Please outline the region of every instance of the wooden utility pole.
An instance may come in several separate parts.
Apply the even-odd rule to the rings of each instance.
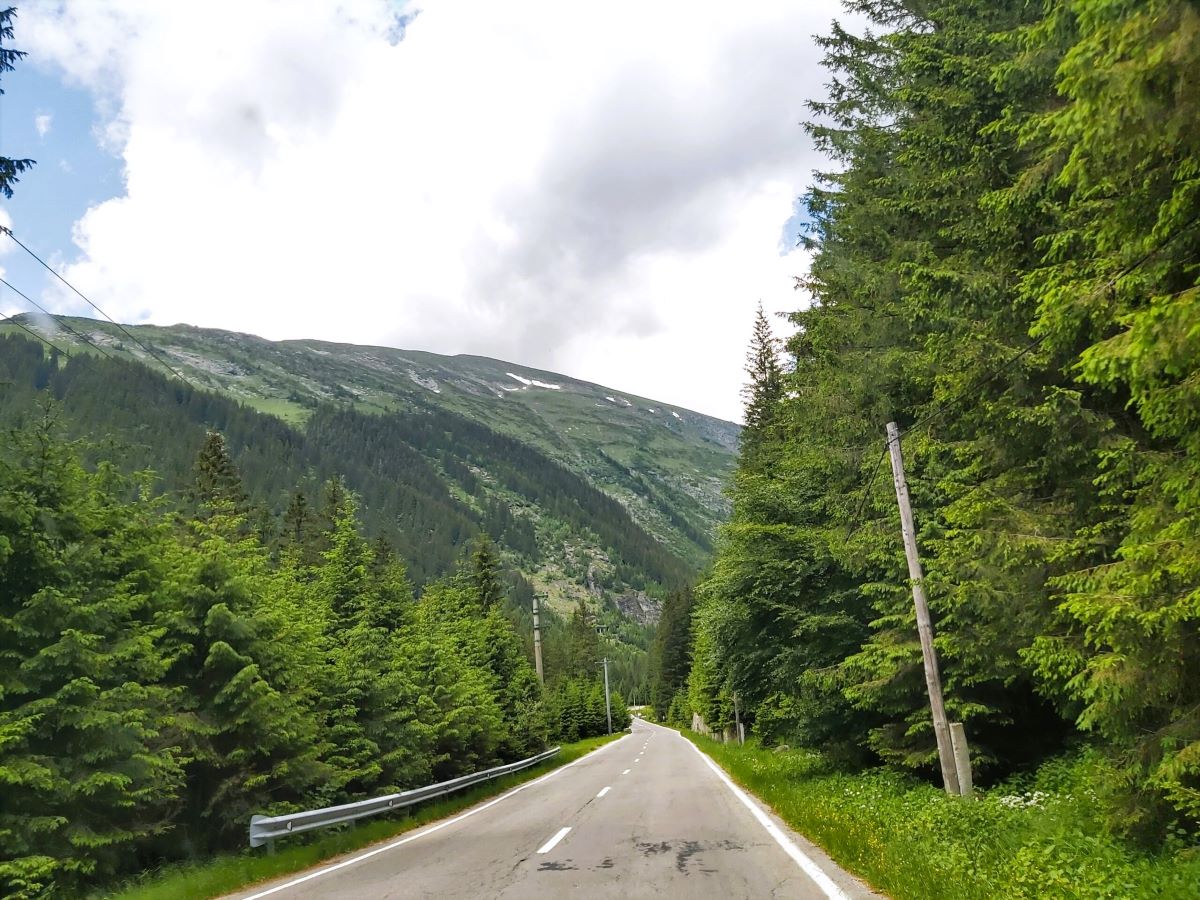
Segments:
[[[533,628],[535,661],[536,673],[540,684],[544,685],[544,677],[539,612],[539,600],[538,596],[535,592],[533,598]]]
[[[936,653],[933,642],[933,630],[923,583],[923,573],[916,543],[915,528],[903,466],[899,429],[895,422],[888,422],[886,430],[896,493],[901,517],[902,533],[908,565],[923,659],[925,675],[944,786],[948,794],[959,796],[960,791],[951,736],[945,710]]]
[[[608,731],[609,736],[613,733],[612,722],[608,670],[608,661],[606,656],[603,660],[604,676],[605,696]]]

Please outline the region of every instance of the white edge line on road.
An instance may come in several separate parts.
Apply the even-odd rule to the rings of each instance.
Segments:
[[[257,900],[348,867],[447,827],[485,810],[527,789],[535,786],[570,768],[576,764],[620,743],[622,737],[549,772],[543,776],[521,785],[483,804],[454,817],[437,823],[420,831],[353,857],[244,898],[244,900]]]
[[[603,797],[611,790],[611,786],[605,786],[596,796],[597,799]]]
[[[782,848],[821,889],[830,900],[849,900],[848,895],[771,820],[766,814],[741,788],[737,786],[719,766],[695,744],[681,734],[679,738],[692,747],[738,799],[749,809],[752,814]]]
[[[539,854],[544,854],[549,852],[573,829],[569,826],[560,829],[558,832],[536,851]]]

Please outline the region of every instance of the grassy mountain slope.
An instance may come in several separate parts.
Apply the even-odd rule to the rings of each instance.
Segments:
[[[169,327],[129,326],[129,331],[198,387],[215,390],[296,425],[303,425],[321,403],[339,403],[364,412],[393,412],[425,407],[453,411],[534,447],[624,503],[636,521],[692,565],[701,565],[708,555],[715,526],[728,513],[721,486],[732,469],[738,429],[732,423],[552,373],[478,356],[444,356],[424,352],[310,341],[274,342],[244,334],[180,325]],[[159,365],[114,326],[86,319],[64,320],[104,350],[155,366]],[[60,329],[53,339],[67,349],[85,350],[85,345]],[[49,332],[48,326],[26,321],[28,325]]]
[[[368,519],[400,545],[419,576],[445,570],[449,555],[480,529],[495,534],[513,564],[562,610],[579,597],[644,618],[656,611],[640,591],[682,579],[707,561],[714,529],[726,512],[721,486],[732,465],[738,427],[723,421],[551,373],[490,359],[308,341],[273,342],[247,335],[182,326],[136,326],[129,330],[202,391],[184,392],[177,383],[169,388],[175,397],[188,396],[183,416],[198,436],[206,426],[227,430],[246,416],[229,412],[242,405],[265,415],[243,424],[230,441],[266,505],[279,515],[289,490],[341,472],[368,503]],[[107,396],[75,400],[73,415],[85,434],[110,434],[120,444],[143,442],[148,452],[172,424],[152,425],[146,398],[126,397],[124,410],[112,408],[113,388]],[[146,373],[166,370],[113,325],[69,318],[67,324],[112,356],[143,364]],[[163,453],[161,448],[140,455],[172,485],[187,477],[187,452]],[[83,342],[56,328],[52,340],[77,356],[111,366]],[[423,547],[416,537],[423,517],[442,530]],[[50,335],[50,326],[27,318],[23,323]],[[225,409],[207,391],[237,402]],[[76,377],[75,395],[86,393],[85,378]],[[129,368],[115,383],[137,380]]]

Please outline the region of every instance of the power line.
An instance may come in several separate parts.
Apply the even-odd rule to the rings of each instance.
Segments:
[[[1032,340],[1024,349],[971,385],[956,399],[948,402],[913,424],[905,433],[910,434],[940,418],[948,411],[967,397],[972,395],[976,389],[987,383],[1041,345],[1047,338],[1047,332]],[[1114,287],[1119,280],[1130,274],[1158,253],[1200,221],[1200,212],[1198,212],[1175,232],[1159,244],[1144,253],[1086,296],[1084,300],[1089,300]]]
[[[941,405],[927,416],[921,418],[905,431],[903,435],[910,435],[940,418],[956,405],[964,397],[973,395],[976,389],[980,388],[1005,371],[1044,342],[1046,337],[1044,333],[998,367],[975,381],[961,394],[959,399]],[[848,536],[852,535],[862,523],[859,519],[883,460],[887,456],[888,448],[886,444],[878,459],[863,493],[853,518],[851,530]]]
[[[57,352],[70,359],[70,353],[58,347],[52,342],[37,332],[29,328],[13,317],[0,313],[0,317],[5,321],[10,323],[25,331],[41,342],[47,345]]]
[[[877,459],[867,483],[864,488],[855,512],[851,519],[851,528],[846,539],[852,536],[863,523],[860,517],[863,511],[882,463],[888,452],[888,448],[885,442],[885,447]]]
[[[12,230],[4,226],[0,226],[1,231],[63,284],[127,336],[132,341],[138,345],[176,377],[190,386],[190,382],[164,359],[134,335],[120,323],[116,321],[48,264],[16,237]]]
[[[59,326],[108,358],[115,358],[87,336],[79,332],[63,321],[65,317],[54,314],[29,297],[2,277],[0,277],[0,283],[7,287],[12,291],[44,314],[53,319]]]
[[[1048,333],[1042,333],[1021,350],[997,367],[978,378],[954,399],[940,405],[930,413],[916,421],[904,434],[911,434],[936,421],[969,396],[1039,347],[1048,338]],[[1114,287],[1119,280],[1130,274],[1186,232],[1200,221],[1199,211],[1171,235],[1123,268],[1086,296],[1084,300],[1089,300]],[[888,454],[887,444],[878,459],[861,497],[855,513],[851,520],[851,529],[847,537],[852,536],[862,523],[859,519],[883,459]]]

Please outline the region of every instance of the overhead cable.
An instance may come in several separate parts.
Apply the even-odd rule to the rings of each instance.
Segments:
[[[138,345],[176,377],[190,386],[190,382],[161,356],[140,340],[123,325],[110,316],[89,298],[76,288],[32,250],[21,242],[9,228],[0,225],[1,231],[63,284],[127,336],[132,341]]]
[[[975,380],[956,398],[941,404],[927,415],[918,420],[903,433],[911,434],[935,422],[966,398],[975,395],[976,391],[1007,370],[1042,344],[1049,335],[1045,332],[1031,340],[1025,347],[996,367]],[[1200,222],[1199,211],[1178,229],[1156,246],[1148,250],[1087,295],[1086,299],[1091,299],[1115,286],[1119,280],[1130,274]],[[883,459],[889,453],[886,444],[865,487],[851,522],[850,536],[863,524],[859,517],[862,512]]]
[[[0,318],[7,322],[20,328],[65,357],[70,358],[70,353],[59,347],[39,333],[28,327],[13,317],[0,313]]]
[[[54,314],[29,297],[2,277],[0,277],[0,283],[7,287],[12,291],[44,314],[52,319],[64,330],[78,338],[87,345],[91,347],[110,359],[114,357],[97,344],[89,337],[77,331],[64,321],[65,317]]]

